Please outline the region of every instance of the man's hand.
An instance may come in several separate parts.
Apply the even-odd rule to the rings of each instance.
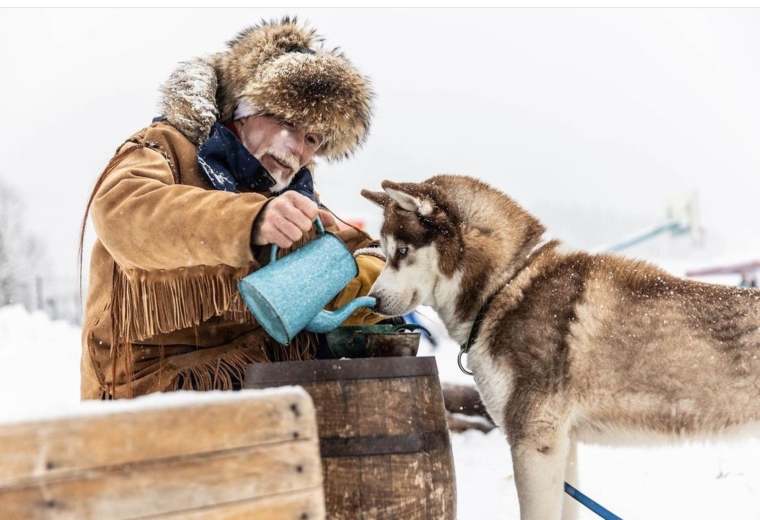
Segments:
[[[334,217],[329,213],[320,209],[312,200],[294,191],[288,191],[270,201],[259,214],[253,224],[252,237],[252,244],[257,245],[275,244],[281,248],[287,248],[302,237],[312,226],[318,214],[326,228],[335,224]]]

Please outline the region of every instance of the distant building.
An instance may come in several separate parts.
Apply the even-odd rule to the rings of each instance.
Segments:
[[[738,285],[742,287],[758,287],[758,278],[760,275],[760,260],[756,260],[745,263],[730,265],[724,265],[685,272],[687,277],[695,277],[721,275],[728,274],[737,274],[741,276],[740,280]]]

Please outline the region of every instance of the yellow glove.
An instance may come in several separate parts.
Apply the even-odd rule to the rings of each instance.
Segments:
[[[360,296],[366,296],[385,265],[385,261],[374,256],[368,255],[360,255],[355,258],[360,273],[356,277],[352,279],[327,307],[328,310],[332,310],[339,309],[352,300]],[[373,312],[368,307],[361,307],[354,312],[347,320],[342,323],[343,326],[362,325],[371,325],[379,322],[386,318]]]

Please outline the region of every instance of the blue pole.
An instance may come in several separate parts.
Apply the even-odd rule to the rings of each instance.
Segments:
[[[689,226],[679,222],[672,221],[664,224],[658,225],[650,229],[628,238],[624,239],[617,243],[603,249],[606,251],[619,251],[643,242],[667,231],[670,231],[674,233],[683,233],[689,231]]]

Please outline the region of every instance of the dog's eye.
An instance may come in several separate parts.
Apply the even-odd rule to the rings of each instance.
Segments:
[[[408,251],[408,247],[406,246],[402,246],[397,249],[397,253],[402,256],[406,255]]]

